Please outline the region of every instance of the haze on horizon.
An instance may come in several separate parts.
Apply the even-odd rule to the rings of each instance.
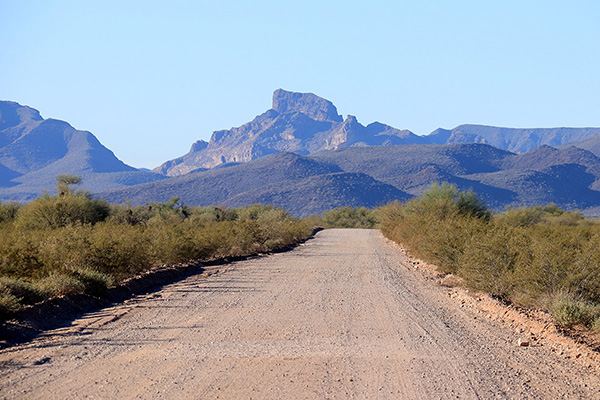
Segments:
[[[442,1],[419,3],[405,1],[341,2],[304,1],[297,5],[267,0],[254,5],[247,2],[172,1],[86,2],[71,0],[52,2],[33,0],[0,3],[0,45],[3,49],[0,67],[0,99],[15,101],[38,109],[44,117],[66,120],[76,128],[90,131],[123,161],[137,167],[153,167],[187,152],[194,140],[208,140],[213,131],[241,125],[270,108],[272,91],[278,88],[301,92],[312,92],[333,102],[342,115],[353,114],[364,124],[377,121],[425,135],[439,127],[450,128],[466,123],[513,127],[600,126],[600,87],[599,16],[600,4],[592,1],[509,1],[491,4],[475,1]]]

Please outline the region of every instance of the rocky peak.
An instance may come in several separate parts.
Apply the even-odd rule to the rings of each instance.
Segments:
[[[359,124],[358,120],[357,120],[356,116],[352,115],[348,115],[346,120],[345,123],[346,124],[350,124],[354,125]]]
[[[25,122],[37,121],[41,121],[42,119],[39,111],[27,106],[23,106],[15,102],[9,101],[0,101],[0,130],[6,129],[6,128],[18,125]]]
[[[199,140],[195,142],[194,142],[191,147],[190,152],[195,152],[200,151],[207,148],[208,144],[209,143],[203,140]]]
[[[336,107],[329,101],[310,93],[299,93],[286,91],[282,89],[277,89],[273,95],[273,103],[272,108],[282,114],[299,112],[305,114],[311,118],[320,121],[343,122],[342,116],[338,114]]]

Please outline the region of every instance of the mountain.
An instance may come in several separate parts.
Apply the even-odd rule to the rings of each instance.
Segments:
[[[193,173],[161,181],[104,192],[99,195],[112,202],[124,202],[127,198],[134,204],[142,204],[152,201],[165,201],[174,196],[180,196],[185,204],[206,206],[217,203],[232,206],[256,203],[274,204],[287,209],[295,215],[302,216],[323,211],[340,205],[375,206],[391,200],[404,200],[423,191],[433,182],[448,181],[463,190],[473,189],[492,209],[501,210],[508,206],[530,206],[552,202],[567,209],[577,208],[584,209],[600,206],[600,158],[588,151],[572,147],[561,149],[543,146],[526,153],[518,154],[483,144],[461,144],[349,147],[307,156],[284,152],[274,154],[242,164]]]
[[[241,127],[214,132],[209,142],[199,141],[193,144],[189,152],[183,156],[165,163],[152,171],[170,176],[181,175],[202,168],[212,168],[221,164],[245,162],[281,151],[293,152],[302,155],[312,154],[349,146],[411,144],[420,143],[423,139],[408,131],[402,131],[380,123],[374,123],[367,126],[360,124],[354,116],[348,116],[345,121],[332,103],[311,93],[296,93],[278,89],[273,94],[272,108]]]
[[[53,119],[43,119],[38,110],[9,101],[0,101],[0,199],[29,200],[38,196],[46,189],[52,190],[55,184],[55,179],[58,174],[69,173],[83,177],[83,188],[91,190],[103,190],[161,179],[165,177],[149,172],[140,171],[122,162],[108,149],[101,144],[91,132],[77,130],[66,122]]]
[[[354,147],[313,155],[311,158],[330,165],[334,165],[347,172],[359,172],[367,174],[378,180],[393,186],[412,195],[418,195],[433,182],[449,182],[464,190],[473,189],[488,203],[492,206],[511,203],[516,194],[466,178],[471,174],[501,171],[507,158],[514,157],[513,153],[487,145],[473,144],[450,144],[448,145],[421,145],[366,147]]]
[[[295,215],[306,215],[345,205],[373,207],[394,200],[403,200],[419,194],[433,182],[448,181],[463,189],[474,189],[492,209],[500,210],[507,206],[526,206],[554,202],[565,208],[600,209],[600,158],[583,147],[595,149],[599,128],[514,129],[469,125],[462,125],[451,130],[439,129],[424,137],[377,122],[363,126],[352,114],[343,119],[332,102],[310,93],[296,93],[278,89],[273,94],[272,108],[241,127],[214,132],[209,142],[199,141],[193,144],[188,154],[164,164],[153,172],[137,170],[123,163],[90,132],[77,130],[66,122],[42,118],[37,110],[12,102],[0,101],[0,199],[29,200],[54,187],[56,174],[69,173],[83,177],[83,188],[116,203],[129,199],[134,204],[168,200],[177,195],[188,205],[206,205],[219,204],[235,206],[260,202],[285,207]]]
[[[208,169],[225,164],[247,162],[276,152],[287,151],[303,155],[315,154],[347,147],[408,145],[419,144],[481,143],[518,153],[528,152],[542,145],[558,146],[600,134],[600,128],[555,128],[521,129],[505,128],[477,125],[461,125],[451,130],[440,128],[425,136],[418,136],[408,130],[400,130],[379,122],[374,122],[365,126],[358,122],[355,116],[350,115],[344,120],[332,102],[310,93],[298,93],[277,89],[273,95],[272,108],[240,127],[214,132],[208,142],[201,140],[194,143],[187,154],[164,163],[152,171],[169,176],[177,176],[201,169]]]
[[[588,137],[577,141],[571,142],[566,145],[560,147],[572,146],[583,149],[587,150],[600,157],[600,134],[596,134],[598,135]]]
[[[307,157],[287,152],[280,152],[243,164],[192,173],[160,181],[100,193],[98,196],[114,203],[122,203],[127,199],[133,204],[142,204],[153,201],[166,201],[178,195],[185,204],[200,206],[219,204],[230,206],[239,206],[257,203],[272,204],[285,208],[294,215],[303,216],[346,205],[374,207],[395,200],[405,200],[411,196],[394,187],[376,180],[365,174],[344,172],[339,167],[320,162]]]
[[[600,135],[600,128],[543,128],[527,129],[507,128],[477,125],[461,125],[451,130],[447,130],[439,128],[427,136],[431,144],[460,143],[482,143],[489,144],[495,147],[519,153],[527,152],[543,145],[553,146],[554,147],[580,140],[591,136]]]

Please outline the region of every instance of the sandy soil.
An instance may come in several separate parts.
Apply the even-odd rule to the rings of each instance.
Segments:
[[[208,274],[193,276],[149,296],[142,296],[75,321],[72,326],[51,332],[28,344],[0,351],[0,397],[33,399],[128,398],[317,399],[376,398],[387,399],[600,398],[600,379],[591,366],[569,358],[534,340],[528,348],[517,344],[523,333],[496,319],[484,317],[480,310],[455,299],[456,289],[440,286],[415,268],[414,261],[394,245],[385,241],[376,230],[327,230],[292,251],[209,269]]]

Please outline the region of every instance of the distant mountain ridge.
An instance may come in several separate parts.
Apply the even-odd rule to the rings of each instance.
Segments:
[[[245,162],[281,151],[290,151],[304,156],[347,147],[425,144],[475,143],[489,144],[498,148],[520,153],[532,150],[542,145],[558,146],[600,135],[600,128],[551,128],[525,129],[505,128],[477,125],[461,125],[451,130],[440,128],[425,136],[419,136],[408,130],[401,130],[379,122],[363,125],[351,114],[344,120],[332,102],[310,93],[298,93],[277,89],[273,95],[272,108],[242,126],[228,130],[215,131],[208,142],[201,140],[194,143],[188,153],[178,158],[166,162],[152,171],[169,176],[177,176],[201,169],[209,169],[224,164]]]
[[[548,146],[542,146],[526,153],[518,154],[483,144],[446,144],[442,145],[416,145],[349,147],[307,156],[281,152],[237,165],[192,173],[152,183],[113,190],[98,195],[112,202],[122,202],[127,199],[134,204],[143,204],[152,201],[165,201],[174,196],[179,196],[185,204],[205,206],[218,203],[229,206],[238,206],[260,202],[284,207],[295,215],[302,216],[325,211],[336,206],[346,205],[374,207],[392,200],[405,200],[422,192],[433,182],[448,181],[463,190],[473,189],[492,209],[501,210],[508,206],[531,206],[553,202],[567,209],[586,209],[600,206],[600,159],[589,151],[573,147],[558,149]]]
[[[38,111],[30,107],[7,101],[0,101],[0,199],[28,200],[36,197],[46,189],[52,190],[57,174],[69,173],[83,176],[84,187],[90,190],[105,190],[131,184],[141,183],[165,178],[157,174],[140,171],[122,162],[90,132],[77,130],[66,122],[53,119],[43,119]]]
[[[305,216],[314,213],[321,213],[329,209],[341,206],[364,206],[375,207],[394,200],[406,200],[411,196],[392,186],[376,180],[366,174],[344,172],[337,166],[288,152],[280,152],[250,162],[228,167],[196,172],[151,183],[118,189],[97,194],[113,203],[121,203],[128,199],[132,204],[144,204],[151,201],[166,201],[175,196],[180,197],[185,204],[204,206],[219,204],[230,206],[242,206],[256,203],[273,204],[285,208],[295,215]]]
[[[122,162],[91,133],[77,130],[66,122],[43,118],[37,110],[11,102],[0,102],[0,199],[25,201],[33,199],[54,186],[57,174],[70,173],[83,177],[83,188],[114,202],[129,200],[134,204],[167,200],[177,195],[187,204],[236,206],[255,203],[272,203],[300,216],[322,212],[334,207],[349,205],[374,207],[392,200],[405,200],[420,193],[433,182],[448,181],[463,189],[473,189],[496,211],[508,206],[527,206],[554,202],[563,207],[600,211],[600,159],[594,149],[600,150],[599,128],[511,129],[464,124],[451,130],[439,129],[424,137],[377,122],[363,126],[352,114],[343,119],[332,102],[309,93],[295,93],[280,89],[274,92],[272,108],[241,127],[214,132],[209,142],[197,141],[188,154],[167,162],[153,172],[138,170]]]
[[[176,159],[168,161],[152,171],[170,176],[181,175],[200,168],[213,168],[221,164],[245,162],[281,151],[293,152],[302,155],[307,155],[353,145],[372,145],[415,144],[423,141],[418,136],[408,131],[402,131],[380,123],[374,123],[365,127],[359,123],[355,117],[350,115],[344,120],[332,103],[311,93],[295,93],[279,89],[274,92],[272,108],[248,123],[236,128],[214,132],[209,142],[199,141],[193,144],[189,153]]]
[[[507,128],[466,124],[468,125],[461,125],[451,130],[447,130],[439,128],[427,136],[433,144],[456,143],[482,143],[491,145],[495,147],[519,153],[528,152],[540,146],[545,145],[556,147],[584,139],[593,136],[600,135],[600,128],[537,128],[531,129]]]

